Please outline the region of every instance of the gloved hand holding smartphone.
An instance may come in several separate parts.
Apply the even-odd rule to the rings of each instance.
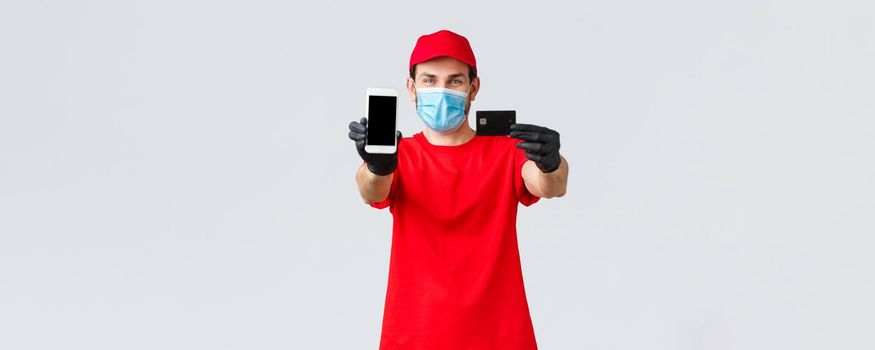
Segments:
[[[349,124],[349,138],[354,141],[357,150],[360,156],[367,164],[368,169],[376,175],[383,176],[391,174],[397,168],[397,148],[394,153],[388,154],[368,153],[365,149],[368,131],[367,118],[363,118],[358,122],[354,121]],[[402,137],[401,131],[396,131],[396,146]]]

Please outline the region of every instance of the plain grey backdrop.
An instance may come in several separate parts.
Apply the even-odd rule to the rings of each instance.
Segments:
[[[542,349],[872,349],[875,320],[875,223],[875,97],[875,28],[871,1],[545,1],[478,3],[459,1],[50,1],[0,0],[0,349],[375,349],[378,344],[389,262],[391,214],[363,205],[353,179],[360,160],[347,136],[347,123],[364,115],[366,87],[403,88],[410,53],[418,36],[447,28],[469,37],[478,61],[483,87],[472,109],[517,109],[519,120],[558,129],[571,170],[567,196],[520,208],[518,226],[524,276],[537,339]],[[407,96],[400,101],[400,128],[406,137],[424,128]]]

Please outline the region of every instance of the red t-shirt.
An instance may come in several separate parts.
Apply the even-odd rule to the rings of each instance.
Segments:
[[[527,157],[515,145],[519,140],[505,136],[476,136],[464,144],[456,146],[440,146],[431,144],[421,132],[398,142],[398,162],[388,199],[370,205],[380,209],[389,207],[394,219],[388,282],[383,319],[380,349],[477,349],[528,350],[537,348],[525,293],[516,233],[516,219],[518,203],[528,206],[540,200],[526,189],[520,172]]]

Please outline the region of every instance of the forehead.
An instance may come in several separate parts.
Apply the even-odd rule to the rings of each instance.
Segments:
[[[416,76],[425,75],[443,76],[462,75],[466,75],[469,69],[468,65],[463,62],[451,57],[445,57],[439,57],[420,63],[416,65]]]

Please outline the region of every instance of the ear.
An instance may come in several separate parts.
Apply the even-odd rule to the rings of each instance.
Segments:
[[[480,77],[478,76],[477,78],[476,76],[472,82],[470,97],[471,96],[469,100],[474,101],[476,96],[479,91],[480,83]]]
[[[414,102],[415,104],[416,100],[416,96],[414,84],[414,80],[412,78],[408,77],[406,82],[406,86],[409,94],[410,101]]]

